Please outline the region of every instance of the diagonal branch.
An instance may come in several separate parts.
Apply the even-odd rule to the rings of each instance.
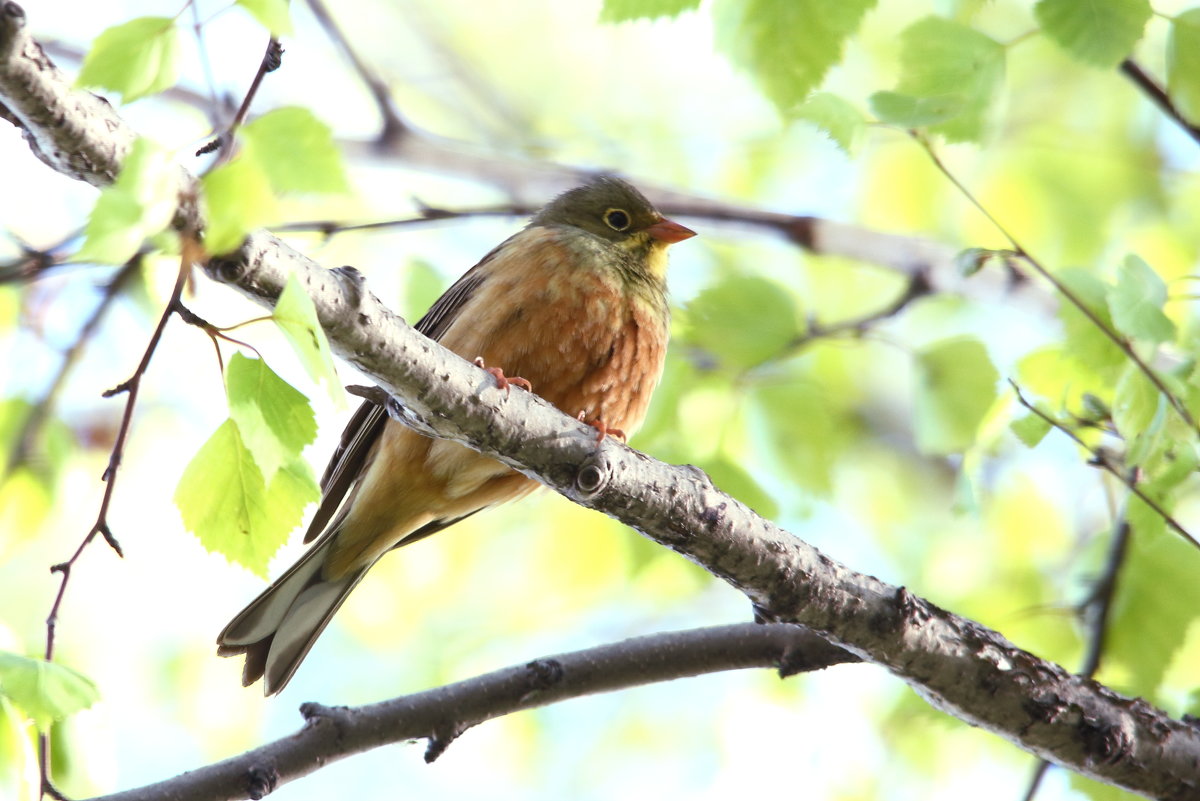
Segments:
[[[739,590],[776,621],[801,623],[845,649],[894,673],[940,709],[994,733],[1035,754],[1110,784],[1165,801],[1184,801],[1200,795],[1200,726],[1174,719],[1140,699],[1130,699],[1020,649],[995,632],[907,592],[839,564],[719,490],[699,469],[664,464],[610,440],[596,444],[594,430],[528,393],[503,394],[489,375],[416,332],[368,292],[354,269],[326,271],[269,235],[255,234],[233,255],[205,265],[211,278],[229,284],[265,306],[272,306],[289,276],[295,274],[310,295],[334,348],[398,399],[389,411],[418,430],[464,443],[534,477],[578,503],[602,511],[698,563]],[[13,109],[9,61],[36,46],[13,20],[11,0],[0,17],[0,102]],[[27,127],[38,122],[24,107],[17,115]],[[49,136],[53,131],[37,129],[34,136]]]
[[[906,591],[840,565],[714,487],[706,475],[694,468],[667,465],[610,440],[596,444],[593,430],[527,392],[508,395],[497,389],[489,375],[414,331],[366,290],[361,275],[349,267],[328,272],[267,235],[255,235],[234,255],[208,264],[209,275],[268,307],[293,273],[308,290],[335,350],[399,399],[388,412],[424,433],[460,441],[539,480],[579,504],[602,511],[694,561],[737,588],[777,621],[801,623],[910,683],[938,708],[1014,742],[1032,753],[1092,777],[1151,797],[1181,801],[1200,792],[1194,766],[1200,758],[1200,729],[1169,717],[1141,700],[1130,699],[1020,649],[995,632],[942,609]]]
[[[655,634],[571,653],[546,657],[426,691],[365,706],[328,708],[311,702],[300,707],[307,724],[296,733],[225,760],[152,785],[109,795],[92,801],[148,801],[160,799],[217,801],[262,797],[286,782],[305,776],[330,762],[387,744],[428,737],[426,761],[433,762],[455,738],[472,726],[501,716],[591,694],[722,671],[752,668],[777,668],[783,676],[820,669],[857,659],[799,626],[742,624]]]
[[[1097,466],[1111,474],[1160,517],[1168,526],[1192,545],[1200,548],[1200,541],[1179,523],[1162,505],[1147,494],[1138,484],[1135,477],[1114,464],[1108,456],[1101,450],[1090,446],[1073,430],[1042,410],[1026,399],[1016,382],[1009,378],[1009,383],[1014,391],[1017,401],[1033,414],[1053,428],[1063,432],[1090,455],[1089,464]]]
[[[0,481],[33,458],[44,428],[53,415],[68,377],[129,280],[141,267],[141,256],[136,256],[119,269],[102,290],[101,299],[81,327],[72,344],[63,352],[61,360],[48,386],[21,424],[13,445],[0,472]]]
[[[949,169],[927,138],[913,131],[913,136],[938,170],[999,232],[1010,244],[1014,253],[1051,284],[1057,293],[1073,306],[1141,371],[1181,419],[1193,430],[1200,431],[1196,420],[1181,398],[1172,391],[1154,369],[1139,355],[1131,342],[1103,321],[1097,313],[1073,290],[1021,245],[1010,231],[986,208],[969,188]]]
[[[1112,611],[1120,572],[1124,565],[1132,530],[1126,514],[1123,511],[1116,523],[1102,574],[1096,579],[1088,596],[1078,607],[1079,613],[1087,618],[1088,641],[1086,653],[1080,675],[1091,678],[1099,669],[1108,635],[1108,624]],[[1044,777],[1051,765],[1046,760],[1039,760],[1032,774],[1023,801],[1034,801]]]
[[[1200,128],[1186,118],[1167,93],[1138,63],[1131,58],[1127,58],[1120,65],[1119,70],[1134,83],[1143,93],[1153,103],[1170,119],[1176,123],[1180,128],[1198,144],[1200,144]]]

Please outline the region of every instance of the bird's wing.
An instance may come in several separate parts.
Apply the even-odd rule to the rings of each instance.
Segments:
[[[348,509],[347,498],[370,459],[373,448],[383,430],[388,418],[385,408],[370,401],[364,401],[350,419],[321,479],[322,500],[305,534],[304,543],[312,541],[325,531],[336,527]],[[465,305],[487,278],[485,266],[504,246],[508,240],[490,252],[443,293],[414,327],[433,340],[439,340],[453,323]]]

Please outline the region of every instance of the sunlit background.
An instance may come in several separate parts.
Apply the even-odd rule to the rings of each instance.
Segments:
[[[240,687],[240,663],[214,656],[215,633],[264,586],[262,579],[207,552],[183,528],[171,497],[184,465],[228,413],[212,344],[200,331],[172,322],[146,377],[109,519],[126,557],[92,544],[72,575],[60,620],[57,658],[95,680],[102,699],[57,732],[55,777],[72,797],[139,786],[240,752],[299,728],[298,703],[357,704],[400,695],[531,659],[649,632],[749,620],[749,602],[723,583],[616,523],[547,493],[472,519],[381,562],[353,595],[280,698]],[[1000,434],[970,454],[984,465],[972,483],[960,479],[961,459],[919,455],[912,436],[913,353],[958,333],[980,336],[1003,379],[1035,347],[1062,337],[1057,320],[1042,307],[935,296],[855,338],[838,338],[747,366],[706,368],[703,293],[762,278],[793,305],[796,319],[832,322],[886,306],[903,281],[879,267],[811,256],[762,232],[686,219],[702,235],[671,250],[676,332],[666,379],[645,429],[631,444],[663,460],[704,465],[721,485],[833,557],[998,629],[1022,646],[1076,669],[1084,648],[1072,613],[1098,569],[1119,493],[1104,484],[1065,438],[1051,435],[1033,451]],[[812,126],[786,120],[716,48],[710,8],[652,22],[600,25],[598,2],[414,0],[383,4],[348,0],[333,10],[362,57],[387,80],[401,112],[418,127],[498,156],[618,170],[633,179],[773,211],[815,215],[963,247],[1008,245],[902,131],[872,127],[849,157]],[[430,766],[421,741],[343,760],[278,790],[272,798],[553,799],[791,797],[837,799],[1020,799],[1035,760],[1006,743],[935,711],[895,677],[859,664],[781,681],[768,671],[716,675],[584,699],[487,723],[467,732]],[[1005,87],[985,144],[945,147],[947,163],[1046,264],[1107,270],[1136,250],[1170,281],[1195,270],[1198,149],[1115,74],[1079,66],[1036,35],[1011,46]],[[45,443],[51,479],[19,471],[0,486],[0,649],[40,655],[57,580],[47,569],[70,555],[95,518],[103,488],[99,481],[124,403],[99,397],[133,372],[171,285],[175,265],[162,259],[115,305],[67,381]],[[384,301],[413,321],[446,285],[524,221],[479,218],[414,228],[291,240],[325,266],[356,265]],[[27,287],[0,286],[3,399],[38,400],[113,269],[68,265]],[[253,109],[309,106],[345,142],[367,142],[379,129],[372,98],[300,1],[281,70],[267,77]],[[279,222],[410,217],[422,204],[455,209],[506,202],[503,190],[459,176],[363,157],[349,160],[353,191],[334,200],[289,199]],[[881,2],[825,84],[865,109],[870,93],[894,86],[899,29],[924,15],[977,12],[972,25],[1007,43],[1034,28],[1027,2]],[[0,126],[0,227],[36,248],[58,243],[83,224],[97,191],[53,173],[33,157],[12,125]],[[139,15],[175,15],[182,2],[42,2],[25,4],[33,32],[68,51],[55,59],[69,74],[100,30]],[[202,2],[203,40],[217,92],[240,99],[260,60],[267,35],[247,14],[222,2]],[[193,152],[211,133],[203,108],[154,97],[119,109],[131,124],[199,171]],[[312,384],[272,325],[240,329],[278,372],[312,397],[322,429],[308,456],[321,469],[348,415]],[[1147,645],[1165,651],[1157,700],[1179,715],[1200,675],[1200,640],[1193,625],[1187,640]],[[260,309],[201,277],[186,304],[220,326],[259,316]],[[37,772],[27,745],[9,735],[0,754],[0,797],[28,798]],[[195,39],[186,36],[184,87],[210,92]],[[1140,597],[1143,614],[1190,599],[1169,583]],[[1039,799],[1081,799],[1064,772],[1052,772]],[[1149,69],[1160,67],[1164,33],[1152,20],[1143,49]],[[1139,671],[1116,659],[1099,678],[1134,689]],[[275,576],[299,554],[298,533],[272,564]],[[1189,302],[1167,306],[1179,325],[1191,325]],[[1138,650],[1140,634],[1127,630],[1113,646]],[[0,239],[0,260],[19,254],[14,239]],[[1179,518],[1200,525],[1200,509],[1188,502]],[[10,406],[0,443],[15,429]]]

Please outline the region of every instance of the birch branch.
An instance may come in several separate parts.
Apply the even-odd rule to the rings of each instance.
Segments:
[[[698,563],[744,593],[775,620],[806,625],[847,650],[896,674],[940,709],[1009,740],[1032,753],[1099,780],[1157,799],[1183,801],[1200,796],[1200,727],[1173,719],[1139,699],[1130,699],[1020,649],[992,630],[946,611],[906,591],[840,565],[714,487],[700,470],[660,463],[609,439],[597,446],[593,430],[527,393],[502,394],[487,374],[416,332],[369,293],[355,270],[326,271],[270,235],[256,234],[233,256],[208,264],[209,274],[270,308],[293,271],[308,289],[335,349],[401,400],[390,405],[394,415],[419,430],[463,442],[534,477],[578,503],[602,511]],[[117,153],[129,141],[119,117],[109,126],[68,124],[57,115],[100,113],[62,81],[49,81],[55,71],[23,29],[23,11],[11,1],[0,7],[0,100],[50,166],[84,180],[104,180],[114,165],[95,167],[89,154]]]
[[[773,667],[786,676],[855,659],[802,627],[783,625],[757,625],[749,623],[645,636],[572,653],[551,656],[418,693],[360,707],[327,707],[312,703],[301,705],[306,724],[296,733],[222,761],[147,786],[100,797],[91,801],[229,801],[242,798],[261,798],[280,785],[313,772],[328,763],[372,748],[419,738],[429,738],[425,761],[432,762],[460,735],[474,725],[505,715],[591,694],[728,670]]]

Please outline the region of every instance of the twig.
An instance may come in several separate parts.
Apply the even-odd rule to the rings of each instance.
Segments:
[[[281,66],[283,50],[277,38],[270,37],[266,50],[249,88],[228,128],[214,140],[197,151],[197,156],[220,149],[221,153],[217,160],[218,164],[232,155],[232,146],[237,128],[244,123],[252,103],[266,74],[274,71]]]
[[[122,266],[104,288],[101,299],[80,330],[71,346],[64,353],[58,369],[41,399],[33,407],[30,413],[22,423],[20,431],[14,439],[14,445],[7,458],[1,478],[10,474],[17,467],[26,461],[34,447],[42,429],[52,413],[67,377],[130,277],[136,273],[142,263],[140,253]]]
[[[280,232],[314,232],[330,237],[340,233],[369,231],[420,226],[442,221],[482,217],[517,217],[531,215],[539,208],[531,204],[514,203],[508,205],[483,207],[454,210],[421,206],[417,215],[412,217],[366,222],[334,221],[301,221],[274,226],[272,230]]]
[[[34,248],[15,233],[9,232],[8,236],[17,244],[21,251],[21,255],[9,262],[0,263],[0,284],[34,281],[54,267],[68,263],[62,251],[72,242],[82,235],[82,229],[78,229],[67,235],[56,243],[44,248]]]
[[[382,118],[383,124],[376,142],[386,147],[412,132],[410,126],[403,120],[392,99],[391,93],[385,82],[374,73],[358,55],[355,49],[334,20],[322,0],[307,0],[310,9],[326,32],[350,63],[370,92]]]
[[[787,350],[797,350],[819,339],[825,339],[845,333],[860,335],[872,325],[896,315],[916,300],[931,293],[931,285],[922,273],[914,273],[908,280],[902,293],[894,300],[882,308],[859,317],[848,319],[825,325],[810,321],[807,331],[793,339],[786,347]]]
[[[565,699],[641,685],[728,670],[770,667],[787,675],[858,661],[857,657],[829,643],[801,625],[746,623],[686,631],[661,633],[536,660],[430,690],[366,706],[329,708],[309,702],[300,707],[307,723],[300,731],[242,754],[142,788],[115,793],[93,801],[143,801],[166,798],[242,799],[248,794],[247,781],[252,776],[256,788],[267,791],[339,759],[383,745],[428,737],[427,759],[435,758],[457,735],[475,725],[513,712],[540,707]]]
[[[103,393],[104,398],[123,393],[127,394],[125,409],[102,480],[106,484],[96,520],[69,559],[51,567],[51,572],[60,574],[61,581],[46,621],[46,645],[44,655],[45,661],[53,661],[57,621],[73,566],[98,533],[119,556],[124,555],[110,528],[107,517],[113,494],[117,472],[121,462],[141,382],[168,322],[180,297],[192,264],[199,258],[200,248],[194,237],[185,234],[181,237],[182,253],[179,271],[170,299],[164,309],[140,362],[131,377],[114,388]],[[39,737],[39,771],[43,792],[54,794],[49,774],[50,770],[49,740],[44,732]]]
[[[1126,556],[1132,531],[1126,515],[1122,514],[1111,542],[1103,573],[1099,576],[1087,598],[1080,605],[1080,612],[1090,617],[1087,651],[1079,675],[1092,679],[1099,668],[1107,635],[1108,623],[1117,586],[1118,577]],[[1040,787],[1041,782],[1052,764],[1043,759],[1037,763],[1022,801],[1033,801]]]
[[[261,353],[255,347],[247,342],[228,336],[226,332],[250,323],[273,319],[269,317],[258,317],[224,328],[218,327],[196,314],[180,302],[176,302],[173,309],[180,317],[183,322],[199,328],[208,335],[215,349],[220,371],[224,375],[224,363],[218,340],[223,340],[247,349],[253,352],[261,359]]]
[[[909,131],[914,139],[921,145],[936,167],[959,191],[971,204],[975,206],[1010,243],[1014,252],[1051,284],[1055,290],[1073,305],[1099,330],[1121,350],[1123,354],[1137,366],[1180,417],[1192,430],[1199,430],[1196,421],[1181,400],[1168,389],[1157,374],[1136,352],[1132,345],[1115,331],[1109,328],[1087,304],[1018,242],[1015,237],[974,195],[944,164],[928,140],[916,131]]]
[[[1142,69],[1133,59],[1129,58],[1123,61],[1120,66],[1120,71],[1125,75],[1168,117],[1172,120],[1197,143],[1200,144],[1200,128],[1188,120],[1182,113],[1161,86]]]
[[[215,79],[213,73],[211,60],[203,35],[204,24],[199,15],[199,3],[192,1],[190,5],[192,16],[192,27],[209,98],[206,110],[214,132],[222,129],[220,114],[221,105],[218,99]]]
[[[1020,404],[1054,428],[1063,432],[1091,455],[1090,463],[1103,469],[1115,477],[1165,521],[1164,522],[1195,547],[1200,548],[1200,542],[1194,537],[1157,502],[1151,498],[1129,477],[1112,464],[1105,453],[1090,446],[1072,430],[1038,408],[1025,398],[1016,382],[1010,378],[1008,382],[1012,387]]]

